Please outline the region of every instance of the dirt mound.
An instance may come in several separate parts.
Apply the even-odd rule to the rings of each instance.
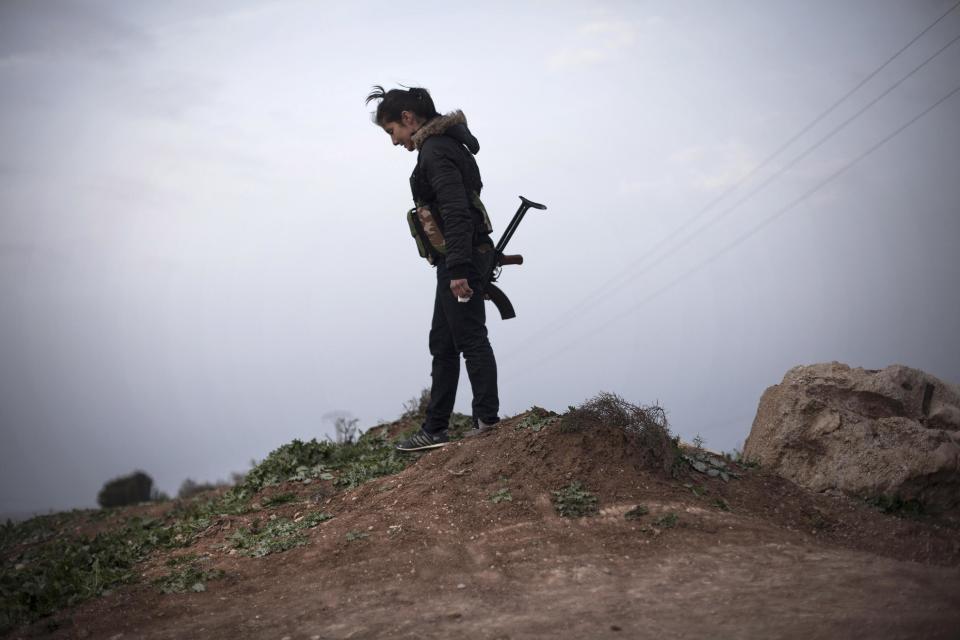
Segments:
[[[424,455],[402,473],[361,487],[348,499],[380,514],[401,510],[399,516],[428,513],[439,503],[458,516],[458,530],[484,531],[493,518],[523,521],[562,522],[553,510],[552,493],[576,481],[598,497],[604,514],[623,513],[637,505],[650,503],[651,522],[671,505],[679,514],[687,510],[692,517],[680,519],[687,528],[715,529],[715,519],[731,514],[758,519],[759,523],[858,550],[904,559],[954,566],[960,564],[960,540],[951,524],[934,519],[891,517],[866,504],[840,495],[813,494],[778,476],[732,462],[729,467],[739,478],[728,481],[698,473],[687,464],[664,468],[651,457],[640,436],[601,423],[573,431],[562,430],[560,421],[536,408],[507,421],[490,435],[467,439]],[[507,505],[492,503],[489,497],[507,488],[512,498]],[[637,540],[632,531],[627,538]]]
[[[219,515],[193,537],[187,549],[155,554],[142,568],[144,582],[89,602],[17,635],[62,637],[213,638],[400,638],[667,637],[840,637],[844,636],[949,638],[960,625],[960,537],[955,529],[932,519],[893,517],[845,496],[813,494],[781,478],[725,460],[728,480],[697,471],[682,451],[668,462],[651,452],[644,435],[606,424],[564,425],[560,417],[537,408],[503,422],[489,434],[461,440],[420,455],[403,471],[342,491],[332,479],[274,485],[257,494],[258,511]],[[199,556],[211,577],[202,592],[164,595],[148,582],[188,555]],[[285,551],[254,558],[233,543],[240,532],[263,532],[281,523],[298,537]],[[554,505],[560,493],[571,500],[596,498],[596,516],[561,518]],[[319,510],[334,517],[297,528]],[[379,431],[405,429],[397,422]]]

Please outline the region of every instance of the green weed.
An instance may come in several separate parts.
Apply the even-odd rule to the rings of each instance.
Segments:
[[[15,523],[9,520],[5,523],[0,525],[0,549],[5,551],[21,544],[36,544],[44,542],[53,538],[70,523],[81,521],[85,518],[90,519],[96,514],[105,513],[112,513],[112,511],[103,510],[75,511],[70,512],[37,516],[21,522]]]
[[[668,512],[653,521],[653,525],[664,528],[673,528],[678,523],[679,519],[678,515],[674,512]]]
[[[502,488],[489,496],[489,500],[494,503],[508,502],[512,502],[512,496],[510,490],[507,488]]]
[[[335,515],[325,512],[311,512],[306,515],[303,518],[299,523],[301,527],[307,529],[312,528],[323,522],[333,518]]]
[[[279,506],[293,502],[297,500],[298,496],[293,493],[282,493],[262,500],[260,504],[262,507],[267,508]]]
[[[705,486],[701,485],[696,485],[689,483],[685,483],[683,486],[691,491],[692,494],[697,497],[700,497],[709,493],[709,489]]]
[[[272,516],[264,522],[255,519],[249,527],[237,530],[228,537],[228,541],[232,547],[251,557],[264,557],[271,554],[278,553],[306,544],[307,539],[303,531],[333,517],[331,514],[317,512],[309,514],[298,521],[280,517]]]
[[[197,554],[187,554],[169,557],[164,564],[169,567],[176,567],[195,562],[197,559]]]
[[[179,569],[157,579],[153,582],[163,594],[195,592],[202,592],[206,590],[206,582],[224,577],[225,573],[221,570],[203,568],[194,560]]]
[[[648,514],[649,510],[646,506],[642,505],[637,505],[628,511],[624,515],[625,519],[630,520],[634,520],[639,519],[643,516]]]
[[[13,548],[4,546],[0,568],[0,633],[20,624],[31,622],[65,607],[74,605],[136,578],[135,564],[146,557],[153,549],[170,543],[171,532],[156,519],[131,518],[120,528],[99,534],[91,538],[63,534],[51,539],[42,534],[43,544],[29,544]],[[31,540],[45,526],[27,522],[20,531],[7,531],[6,540]]]
[[[560,420],[560,416],[552,412],[536,406],[529,409],[529,413],[517,422],[514,427],[515,431],[528,430],[534,432],[538,432],[545,428],[554,424]]]
[[[337,486],[351,488],[374,478],[399,472],[409,461],[398,455],[386,437],[371,434],[351,443],[303,442],[296,440],[273,451],[232,488],[222,492],[208,491],[190,499],[178,500],[162,518],[129,518],[95,537],[66,534],[83,521],[122,518],[122,511],[109,510],[63,513],[0,525],[0,634],[16,626],[31,622],[137,579],[135,565],[155,550],[190,547],[201,533],[232,516],[250,513],[252,498],[264,488],[290,481],[308,482],[331,479]],[[234,531],[228,542],[245,554],[260,557],[307,543],[304,531],[333,516],[311,512],[297,522],[278,518],[253,527]],[[271,507],[297,499],[294,493],[284,493],[262,500],[262,506]],[[198,576],[194,573],[174,571],[185,575],[171,578],[174,589]],[[205,582],[202,576],[189,585]]]
[[[282,446],[272,452],[249,472],[240,486],[241,491],[250,496],[265,487],[289,481],[333,480],[336,486],[352,488],[374,478],[397,473],[405,467],[408,460],[398,454],[392,444],[383,436],[365,434],[355,442],[334,443],[313,439],[308,442],[297,440]]]
[[[598,501],[595,495],[587,491],[580,482],[574,482],[559,490],[552,492],[555,511],[562,517],[581,517],[594,515],[598,509]]]

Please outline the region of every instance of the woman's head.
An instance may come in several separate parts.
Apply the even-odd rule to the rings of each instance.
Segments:
[[[411,137],[423,123],[439,115],[428,91],[423,88],[393,89],[386,92],[382,86],[376,85],[366,99],[366,103],[377,100],[379,104],[372,120],[386,131],[395,145],[401,145],[412,151],[414,147]]]

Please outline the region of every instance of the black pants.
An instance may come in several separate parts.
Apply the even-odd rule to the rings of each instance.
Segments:
[[[485,303],[480,274],[494,253],[490,251],[484,254],[476,253],[468,277],[469,284],[474,293],[469,302],[460,303],[450,289],[450,276],[443,262],[437,266],[437,285],[432,323],[429,338],[429,346],[432,357],[432,382],[430,400],[423,429],[430,434],[445,432],[454,407],[460,371],[460,353],[464,356],[473,395],[472,410],[474,422],[479,419],[488,424],[498,422],[499,405],[496,362],[485,324]]]

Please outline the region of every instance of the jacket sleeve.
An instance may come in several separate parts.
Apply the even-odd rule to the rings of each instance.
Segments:
[[[424,172],[435,194],[444,230],[444,235],[447,249],[446,264],[452,280],[467,277],[472,258],[473,230],[473,221],[466,195],[466,190],[461,172],[453,156],[459,149],[452,148],[455,142],[438,139],[430,143],[426,149],[426,161],[423,165]]]

